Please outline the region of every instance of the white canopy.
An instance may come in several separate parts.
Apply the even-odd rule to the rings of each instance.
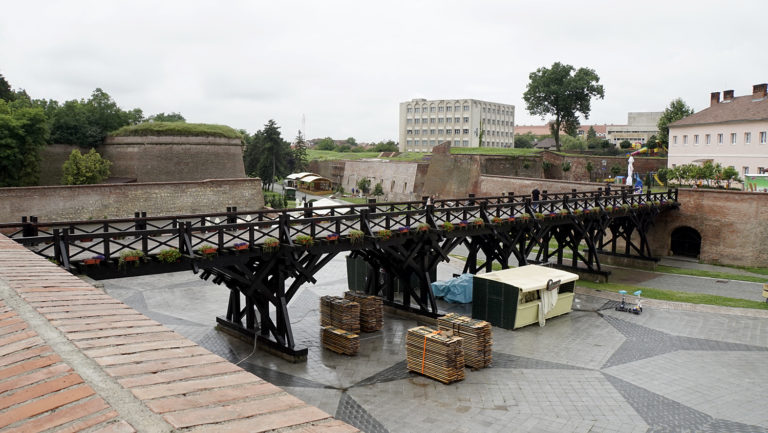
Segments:
[[[554,281],[560,280],[561,285],[562,284],[578,280],[578,275],[554,268],[536,265],[528,265],[520,267],[502,270],[484,274],[476,274],[474,278],[482,278],[500,282],[520,288],[524,292],[528,292],[536,290],[546,289],[547,283],[550,279]]]
[[[291,179],[293,180],[300,179],[306,176],[310,175],[314,175],[317,176],[313,173],[309,172],[302,172],[300,173],[293,173],[286,176],[287,179]]]

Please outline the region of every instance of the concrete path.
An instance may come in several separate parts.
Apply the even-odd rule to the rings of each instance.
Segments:
[[[466,372],[466,380],[447,386],[407,371],[405,364],[405,333],[418,322],[386,314],[384,330],[362,335],[359,356],[346,357],[321,349],[319,341],[319,296],[342,293],[346,290],[345,259],[339,256],[317,274],[318,284],[303,286],[289,306],[296,340],[310,349],[307,364],[291,364],[217,332],[213,327],[215,315],[225,312],[228,289],[200,280],[190,272],[104,281],[105,289],[136,309],[298,397],[366,432],[412,432],[416,431],[471,432],[768,432],[767,397],[763,389],[768,377],[765,360],[768,355],[768,319],[764,311],[736,309],[650,301],[640,316],[615,311],[615,294],[579,290],[572,313],[547,321],[546,327],[531,326],[515,331],[493,328],[493,368]],[[439,275],[450,276],[457,268],[440,266]],[[442,309],[468,308],[440,303]]]

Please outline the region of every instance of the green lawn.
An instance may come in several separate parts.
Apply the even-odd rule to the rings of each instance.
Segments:
[[[742,275],[722,272],[689,269],[658,265],[656,268],[656,272],[681,275],[685,275],[707,277],[711,278],[733,280],[760,283],[768,282],[768,278]]]
[[[309,160],[318,160],[322,161],[329,160],[355,160],[371,158],[377,158],[379,154],[378,152],[342,152],[319,150],[309,149],[307,152]],[[398,161],[419,161],[423,159],[423,157],[430,154],[411,152],[406,152],[396,157],[382,158],[383,159]]]
[[[642,290],[642,297],[646,298],[678,302],[723,306],[741,308],[747,308],[768,310],[768,303],[706,294],[664,290],[630,285],[610,283],[597,283],[580,280],[575,285],[604,291],[617,292],[620,290],[626,290],[629,294],[637,290]]]

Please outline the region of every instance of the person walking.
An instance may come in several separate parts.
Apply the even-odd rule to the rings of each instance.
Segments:
[[[533,206],[533,207],[537,212],[538,210],[538,205],[537,203],[540,199],[540,192],[538,188],[534,188],[531,193],[531,198]]]

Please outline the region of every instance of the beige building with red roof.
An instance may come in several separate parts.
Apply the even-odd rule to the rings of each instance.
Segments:
[[[734,97],[734,90],[724,90],[722,102],[720,98],[720,92],[711,92],[710,107],[669,125],[669,150],[668,167],[691,163],[702,163],[709,160],[724,166],[731,166],[737,169],[741,175],[765,173],[768,168],[768,84],[754,84],[752,94]]]

